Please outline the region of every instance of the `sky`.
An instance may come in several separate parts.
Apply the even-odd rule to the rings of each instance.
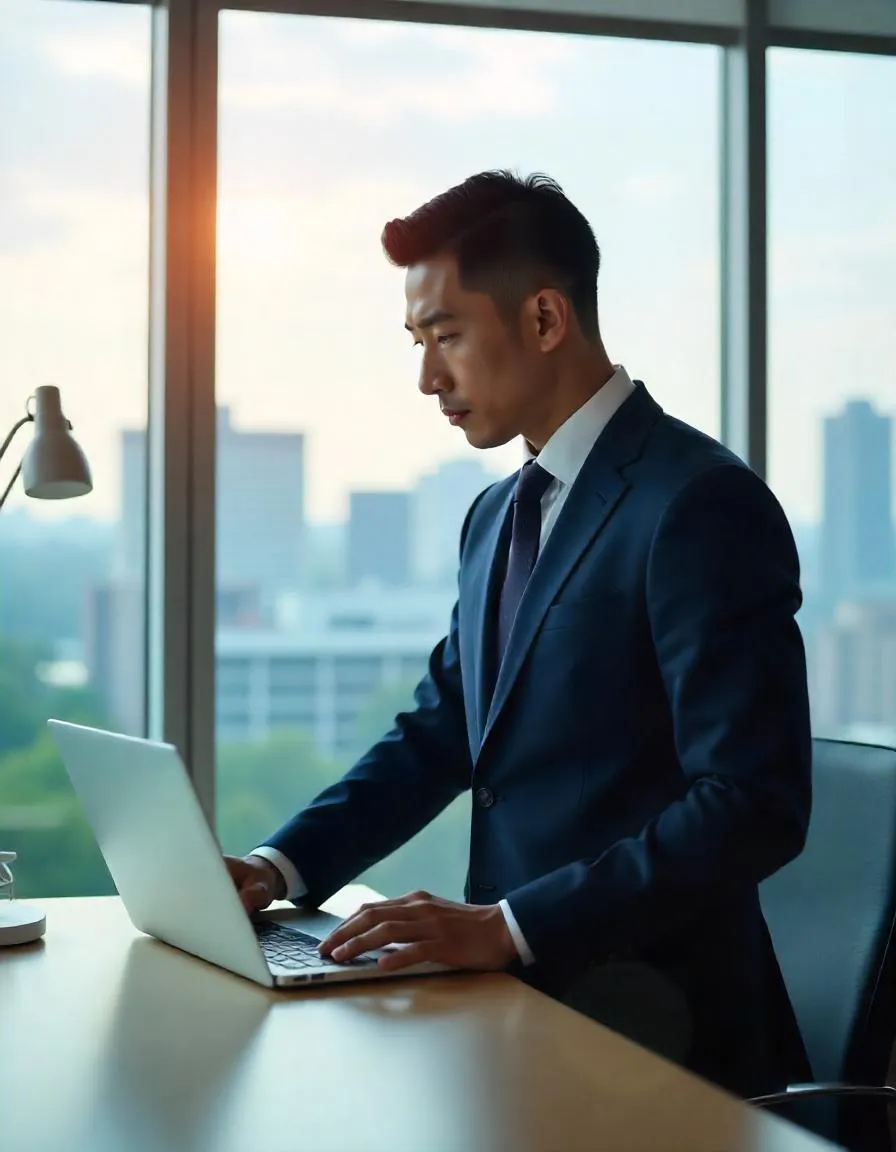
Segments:
[[[350,489],[406,487],[437,462],[475,452],[416,390],[417,356],[404,329],[403,276],[381,256],[381,225],[479,169],[498,167],[551,173],[590,219],[601,247],[600,316],[608,351],[671,412],[713,434],[719,433],[719,51],[714,47],[226,12],[220,38],[217,389],[238,427],[301,430],[308,435],[307,509],[314,520],[342,516]],[[149,12],[140,6],[41,0],[0,0],[0,436],[14,422],[35,385],[55,382],[94,469],[95,493],[48,512],[115,517],[119,506],[118,430],[145,422],[148,250]],[[769,58],[770,350],[770,482],[795,521],[818,518],[820,421],[850,397],[867,397],[888,413],[896,409],[896,169],[896,60],[775,50]],[[517,444],[485,455],[491,469],[507,473],[520,461]]]

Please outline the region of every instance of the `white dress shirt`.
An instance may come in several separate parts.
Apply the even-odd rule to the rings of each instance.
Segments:
[[[539,465],[554,477],[541,498],[541,518],[540,551],[557,521],[570,490],[595,443],[615,413],[635,388],[625,368],[617,365],[614,373],[606,383],[560,426],[537,455]],[[297,900],[307,893],[307,887],[295,866],[284,854],[269,846],[260,846],[250,853],[271,862],[283,876],[287,899]],[[534,963],[534,957],[505,898],[499,904],[519,955],[525,966]],[[526,444],[525,455],[527,459],[534,455]]]

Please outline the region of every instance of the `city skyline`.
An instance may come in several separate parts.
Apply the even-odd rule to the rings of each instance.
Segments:
[[[361,757],[409,707],[456,603],[460,526],[481,485],[517,470],[525,455],[519,440],[483,454],[418,391],[419,358],[405,329],[404,275],[380,251],[381,227],[478,170],[501,168],[552,175],[591,222],[601,250],[600,326],[607,352],[673,416],[721,439],[723,402],[721,366],[746,333],[722,322],[747,288],[742,236],[723,233],[742,177],[761,178],[766,193],[751,208],[748,242],[765,244],[767,298],[748,324],[767,360],[749,382],[751,412],[760,413],[764,443],[752,447],[791,524],[799,555],[803,599],[795,621],[804,643],[813,736],[896,746],[896,278],[896,133],[896,59],[880,34],[851,39],[821,26],[870,23],[847,3],[779,5],[756,40],[826,44],[828,51],[768,46],[761,63],[767,99],[757,101],[762,155],[739,132],[730,84],[737,5],[712,27],[683,12],[689,43],[656,40],[666,27],[643,9],[627,26],[639,39],[220,9],[200,31],[188,68],[195,96],[213,56],[217,94],[217,202],[201,205],[216,229],[215,282],[176,260],[168,267],[178,300],[171,386],[215,395],[217,421],[193,430],[200,456],[216,436],[216,487],[164,493],[187,502],[168,532],[145,511],[146,414],[162,364],[149,365],[149,319],[164,314],[149,248],[165,231],[150,215],[152,148],[163,143],[164,121],[150,105],[151,74],[165,86],[158,10],[147,1],[2,0],[0,21],[0,441],[38,385],[55,384],[93,469],[94,492],[77,501],[30,501],[18,483],[0,517],[1,845],[18,853],[20,897],[114,894],[115,887],[45,725],[47,715],[138,736],[170,734],[186,757],[221,851],[240,855],[260,843]],[[452,803],[426,831],[357,879],[390,897],[417,888],[460,900],[469,856],[469,793]],[[174,164],[212,158],[203,115]],[[0,467],[3,490],[33,431],[24,427]],[[192,348],[214,308],[215,348]],[[188,112],[187,88],[174,85],[169,111]],[[197,517],[216,516],[214,549]],[[596,7],[575,26],[604,27]],[[652,597],[639,605],[648,630],[656,607]],[[504,20],[487,4],[469,19]],[[391,5],[420,19],[421,5]],[[518,2],[504,22],[525,19]]]
[[[220,14],[216,394],[239,433],[287,432],[302,437],[302,493],[270,511],[313,527],[316,590],[345,585],[351,493],[419,493],[395,537],[417,579],[443,587],[456,564],[456,526],[425,479],[436,468],[454,469],[457,506],[471,498],[467,466],[506,476],[522,462],[519,442],[487,454],[474,451],[415,387],[419,363],[404,329],[403,274],[385,261],[378,242],[382,225],[476,170],[503,166],[554,175],[593,224],[603,256],[599,286],[602,333],[609,353],[671,413],[717,437],[720,433],[721,51],[713,46],[225,11]],[[120,432],[146,426],[147,377],[150,13],[147,7],[8,0],[0,13],[0,283],[11,286],[0,309],[0,435],[19,417],[34,386],[54,382],[93,466],[95,491],[81,501],[27,505],[19,487],[0,523],[7,541],[19,529],[36,557],[52,528],[91,549],[105,549],[125,518],[134,540],[143,540],[145,521],[121,506]],[[825,428],[851,400],[868,400],[892,434],[896,236],[896,144],[886,114],[896,96],[896,60],[775,48],[768,52],[768,482],[786,510],[800,545],[806,596],[801,614],[818,701],[833,716],[850,718],[849,684],[867,684],[877,712],[889,706],[873,671],[891,656],[886,602],[855,618],[836,610],[848,587],[824,588],[825,556],[884,534],[884,499],[873,516],[858,484],[836,516],[825,490]],[[266,552],[237,470],[235,483],[220,480],[216,504],[230,558],[263,567]],[[143,610],[138,566],[136,592],[107,587],[95,607],[118,632],[119,657],[132,663]],[[243,635],[266,617],[226,580],[219,619],[241,621]],[[356,569],[393,578],[403,569],[364,562]],[[295,538],[282,556],[283,571],[300,568]],[[252,500],[263,500],[264,475],[253,475]],[[865,516],[864,536],[841,527]],[[66,630],[83,628],[72,610]]]
[[[406,486],[385,487],[374,485],[349,488],[339,494],[337,515],[318,520],[308,515],[307,506],[302,510],[306,524],[323,527],[348,526],[351,514],[351,496],[362,493],[408,494],[412,492],[433,473],[460,467],[479,471],[492,482],[502,479],[520,467],[528,455],[521,440],[513,444],[520,458],[503,473],[492,472],[488,467],[489,453],[458,453],[424,464],[420,471],[410,476]],[[235,438],[291,437],[303,439],[304,485],[307,486],[307,460],[314,442],[304,427],[247,427],[234,423],[231,406],[219,404],[217,408],[219,437],[224,429]],[[856,406],[869,405],[874,419],[889,426],[888,442],[890,455],[896,460],[893,439],[896,434],[896,399],[891,410],[878,407],[864,395],[845,396],[837,409],[820,413],[816,433],[822,439],[825,427],[842,419]],[[122,506],[128,499],[116,499],[115,515],[108,517],[79,512],[80,508],[89,506],[85,497],[66,502],[66,520],[79,519],[113,527],[119,524]],[[23,497],[10,503],[5,516],[0,521],[0,531],[11,515],[40,521],[41,501]],[[824,522],[825,476],[822,470],[817,497],[819,515],[816,519],[802,520],[790,518],[791,523],[805,529],[819,529]],[[126,455],[125,444],[129,438],[145,439],[146,429],[133,426],[116,429],[117,455]],[[890,509],[896,508],[896,469],[891,466]],[[119,493],[123,492],[127,483],[128,469],[119,469]],[[296,496],[302,503],[303,491]]]
[[[390,699],[423,672],[431,647],[445,632],[453,598],[460,524],[477,488],[492,479],[478,461],[460,457],[419,474],[410,490],[353,492],[350,517],[310,532],[282,482],[279,505],[268,502],[271,448],[288,448],[286,482],[302,495],[307,442],[304,434],[241,432],[222,409],[217,420],[222,431],[221,467],[232,485],[236,461],[246,478],[239,501],[218,498],[222,514],[216,584],[217,622],[215,637],[219,736],[222,741],[265,740],[281,726],[298,724],[311,733],[320,754],[345,759],[357,746],[357,732],[369,699]],[[817,734],[876,740],[896,739],[896,533],[893,522],[892,455],[893,417],[850,397],[840,411],[821,417],[826,435],[822,482],[827,519],[812,528],[793,524],[801,554],[804,603],[798,618],[806,644],[813,716]],[[69,543],[97,554],[81,571],[87,574],[66,631],[54,630],[55,663],[69,683],[82,683],[100,694],[112,725],[130,733],[142,732],[144,587],[139,556],[124,564],[114,561],[139,514],[97,531],[70,532],[75,521],[61,521]],[[144,457],[143,433],[122,429],[121,439],[131,453],[124,503],[135,498],[134,469]],[[242,555],[237,546],[247,533],[242,517],[267,500],[265,528]],[[55,547],[45,521],[20,537],[34,556]],[[284,567],[281,544],[293,532],[301,546]],[[16,531],[16,515],[0,522],[0,538]]]
[[[423,463],[472,452],[415,391],[416,362],[403,332],[402,277],[378,251],[381,223],[480,167],[504,165],[553,173],[591,219],[604,253],[600,305],[608,348],[673,413],[716,435],[719,429],[719,52],[710,46],[224,12],[221,25],[221,199],[219,215],[218,392],[241,426],[292,426],[315,433],[308,477],[309,519],[330,522],[353,487],[400,490]],[[118,485],[113,428],[145,417],[148,224],[149,13],[139,6],[69,5],[8,0],[0,19],[0,125],[5,144],[0,185],[0,280],[14,286],[0,315],[0,423],[11,426],[36,384],[55,382],[94,466],[97,490],[88,500],[92,515],[112,516]],[[817,417],[860,389],[879,405],[893,388],[884,369],[896,361],[891,268],[896,249],[896,232],[889,207],[896,182],[896,150],[884,116],[896,93],[896,65],[887,59],[775,49],[769,53],[769,480],[795,522],[818,521],[821,442]],[[517,445],[510,445],[495,470],[508,472],[519,463]],[[37,510],[40,515],[80,514],[59,506]],[[590,148],[579,146],[586,122]]]

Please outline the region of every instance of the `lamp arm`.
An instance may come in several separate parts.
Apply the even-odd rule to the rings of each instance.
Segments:
[[[26,416],[22,417],[13,427],[0,448],[0,461],[2,459],[17,432],[26,424],[34,421],[34,416],[29,412]],[[5,490],[0,495],[0,510],[3,507],[21,471],[21,464],[20,462]]]
[[[6,488],[0,496],[0,509],[2,509],[14,486],[22,470],[22,464],[20,463],[13,474]]]
[[[0,448],[0,460],[4,455],[16,434],[25,424],[34,421],[34,416],[30,413],[20,419],[13,427]]]

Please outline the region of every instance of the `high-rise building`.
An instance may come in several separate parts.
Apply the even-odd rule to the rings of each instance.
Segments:
[[[813,730],[817,735],[866,740],[871,730],[879,733],[874,739],[889,743],[896,738],[896,598],[861,601],[840,601],[832,619],[818,630],[814,638],[814,658],[810,663]]]
[[[270,607],[279,593],[296,588],[303,580],[304,498],[304,437],[301,433],[240,431],[232,427],[227,407],[218,411],[217,462],[217,503],[218,535],[217,544],[218,586],[259,587],[263,610]]]
[[[400,491],[358,491],[350,493],[348,536],[347,576],[351,586],[370,579],[389,586],[402,586],[410,583],[410,521],[411,499],[409,493]]]
[[[118,731],[131,735],[143,735],[145,714],[144,677],[146,650],[144,585],[140,582],[115,579],[93,585],[87,589],[83,626],[82,652],[90,687],[103,702],[108,722]],[[231,587],[217,589],[216,606],[217,629],[232,632],[261,629],[263,622],[257,606],[256,590]]]
[[[304,436],[298,433],[240,431],[232,427],[228,408],[218,409],[216,524],[216,603],[219,628],[260,628],[273,619],[278,598],[299,588],[304,576]],[[143,714],[143,593],[145,574],[146,431],[129,430],[122,432],[122,500],[111,582],[91,589],[85,624],[85,647],[91,683],[105,701],[111,722],[125,732],[139,732]]]
[[[303,728],[311,735],[318,752],[347,766],[361,739],[359,725],[379,694],[400,684],[407,690],[400,707],[410,706],[413,686],[425,672],[432,648],[449,627],[453,590],[370,587],[294,594],[282,599],[273,627],[266,629],[218,629],[216,648],[216,690],[217,736],[221,743],[266,740],[277,728]],[[390,728],[394,714],[387,715],[372,739]]]
[[[130,735],[143,736],[145,712],[144,679],[146,649],[144,625],[145,605],[143,583],[138,581],[118,580],[92,586],[85,597],[84,642],[84,660],[88,673],[90,686],[103,702],[108,723],[118,731]]]
[[[824,502],[821,547],[821,582],[827,596],[836,599],[853,596],[873,586],[885,585],[896,577],[892,515],[891,419],[876,412],[866,400],[852,400],[847,403],[843,413],[824,420]]]
[[[113,578],[120,581],[141,582],[145,580],[145,535],[147,521],[146,460],[146,429],[126,429],[121,432],[120,448],[121,454],[121,510],[116,527],[117,538],[113,566]]]
[[[497,479],[476,459],[461,459],[447,462],[421,477],[413,494],[412,542],[413,554],[412,574],[416,583],[443,586],[453,585],[457,578],[460,533],[466,513],[476,496]]]
[[[232,426],[228,407],[218,409],[216,526],[217,578],[218,588],[256,589],[263,611],[270,611],[278,594],[297,588],[303,578],[304,510],[304,437],[301,433],[240,431]],[[122,433],[122,510],[115,576],[126,581],[143,579],[145,504],[146,433],[141,430]]]

